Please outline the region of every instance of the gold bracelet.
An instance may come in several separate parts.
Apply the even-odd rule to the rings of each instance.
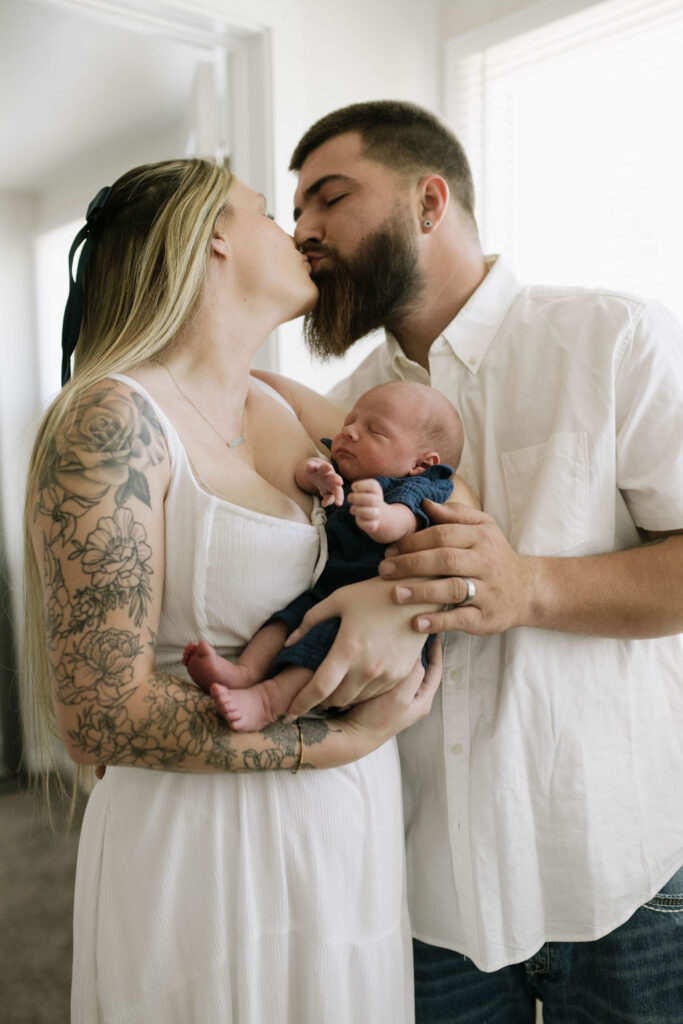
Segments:
[[[291,769],[291,774],[296,774],[299,770],[303,762],[304,746],[304,741],[300,719],[296,718],[295,723],[298,729],[299,741],[299,755],[298,762],[295,767]]]

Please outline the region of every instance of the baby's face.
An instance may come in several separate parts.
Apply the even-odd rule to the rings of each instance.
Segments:
[[[332,442],[331,453],[343,476],[351,481],[382,475],[392,477],[407,476],[415,469],[420,457],[426,447],[416,435],[414,424],[417,419],[412,403],[402,404],[388,389],[361,396],[347,416],[344,425]]]

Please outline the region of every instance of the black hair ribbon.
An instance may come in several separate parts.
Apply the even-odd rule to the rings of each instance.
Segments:
[[[95,242],[94,228],[111,193],[111,187],[106,186],[99,191],[87,207],[86,223],[75,236],[69,254],[69,293],[64,314],[62,333],[62,366],[61,371],[62,387],[67,383],[71,375],[71,357],[76,346],[82,320],[84,300],[82,283],[85,270],[93,250]],[[85,241],[79,259],[75,279],[73,275],[73,262],[76,252],[83,241]]]

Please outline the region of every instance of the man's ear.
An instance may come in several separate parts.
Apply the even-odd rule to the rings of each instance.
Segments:
[[[450,196],[448,184],[442,176],[435,174],[431,174],[424,177],[418,184],[419,215],[423,230],[428,232],[438,226],[447,211]]]
[[[431,466],[440,464],[440,458],[437,452],[431,451],[422,455],[418,458],[414,467],[407,475],[420,475]]]

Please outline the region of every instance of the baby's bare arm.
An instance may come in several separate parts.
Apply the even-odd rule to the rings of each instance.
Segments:
[[[403,503],[386,503],[381,486],[375,479],[366,479],[353,482],[349,498],[350,510],[358,526],[374,539],[381,543],[392,543],[417,530],[417,520],[415,514]]]
[[[323,508],[333,504],[340,506],[343,502],[343,480],[328,460],[316,457],[302,460],[297,466],[295,473],[295,479],[299,487],[309,493],[318,494],[322,500]]]

